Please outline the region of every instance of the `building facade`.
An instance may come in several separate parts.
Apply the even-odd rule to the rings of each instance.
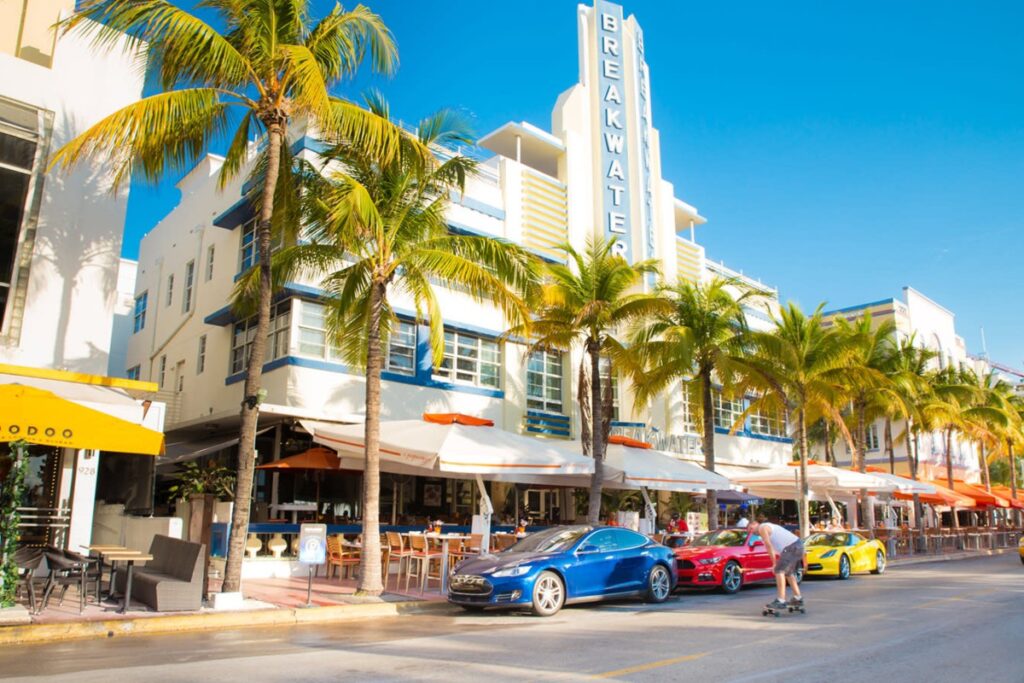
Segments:
[[[594,7],[578,7],[579,81],[556,99],[549,130],[526,122],[510,122],[481,138],[479,146],[487,157],[447,212],[452,231],[498,237],[520,244],[547,260],[561,259],[558,245],[567,241],[580,250],[591,236],[616,237],[623,256],[630,260],[656,258],[667,281],[741,275],[708,260],[694,233],[706,221],[661,174],[661,141],[652,120],[649,73],[640,25],[619,6],[599,0]],[[242,179],[218,192],[217,175],[224,160],[210,154],[180,181],[181,203],[143,239],[141,244],[126,375],[157,382],[168,405],[169,440],[180,444],[170,459],[184,459],[230,447],[237,426],[247,347],[252,339],[252,321],[236,319],[228,305],[234,283],[254,262],[254,218],[242,195]],[[425,329],[415,321],[412,303],[397,293],[391,298],[402,322],[390,342],[383,378],[383,420],[416,418],[425,412],[461,412],[492,419],[499,428],[542,437],[579,438],[575,391],[580,352],[528,354],[524,344],[500,339],[507,326],[497,308],[443,288],[438,293],[445,324],[446,350],[444,365],[433,367]],[[356,421],[364,411],[364,383],[361,374],[345,367],[327,337],[324,321],[324,293],[316,281],[289,282],[274,303],[263,381],[268,396],[261,410],[260,461],[277,458],[301,440],[300,419]],[[649,406],[634,406],[626,381],[615,378],[615,427],[685,457],[700,458],[700,439],[681,390],[672,391]],[[719,401],[718,460],[725,463],[766,466],[787,461],[792,450],[783,425],[753,418],[736,434],[728,434],[744,401]],[[747,278],[764,296],[764,309],[750,309],[752,325],[768,325],[768,310],[777,304],[777,291]],[[316,139],[300,131],[290,140],[296,153],[312,158],[320,147]],[[258,480],[257,500],[278,501],[276,477]]]
[[[0,387],[8,391],[12,385],[46,390],[70,401],[159,431],[162,427],[162,406],[141,401],[153,390],[149,384],[106,377],[111,350],[128,188],[112,193],[110,164],[102,160],[84,162],[72,170],[47,168],[52,153],[109,114],[140,99],[144,79],[135,54],[126,51],[127,41],[116,42],[108,53],[96,51],[84,37],[57,34],[53,25],[73,12],[75,0],[33,0],[29,2],[0,2]],[[32,445],[22,513],[22,540],[31,544],[62,544],[77,551],[91,539],[95,497],[106,455],[94,450]],[[60,421],[61,415],[30,415],[28,419]]]
[[[983,374],[990,369],[987,362],[968,353],[963,338],[957,334],[954,313],[911,287],[904,287],[902,299],[892,298],[825,312],[827,322],[841,317],[852,322],[868,313],[877,324],[886,320],[893,321],[899,341],[913,339],[915,344],[935,352],[936,356],[932,362],[935,369],[950,367],[968,369]],[[922,433],[916,440],[920,467],[920,477],[942,481],[946,479],[946,446],[944,434],[940,431]],[[972,442],[955,434],[952,440],[952,460],[955,478],[971,482],[979,481],[981,472],[978,447]],[[879,419],[868,425],[864,437],[867,465],[889,467],[890,457],[886,447],[885,420]],[[898,473],[909,474],[908,449],[905,437],[906,421],[897,421],[892,424],[893,455]],[[851,460],[850,448],[841,440],[837,440],[834,451],[840,464],[849,464]],[[819,456],[823,455],[823,444],[815,447]]]

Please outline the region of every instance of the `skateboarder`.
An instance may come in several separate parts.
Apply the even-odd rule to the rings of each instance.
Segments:
[[[802,541],[795,535],[780,525],[757,520],[750,522],[747,529],[751,533],[760,535],[767,551],[774,562],[774,570],[777,587],[777,598],[765,607],[775,610],[791,607],[803,609],[803,601],[796,578],[797,568],[803,565],[804,547]],[[792,589],[793,597],[791,602],[786,602],[786,587],[787,581]]]

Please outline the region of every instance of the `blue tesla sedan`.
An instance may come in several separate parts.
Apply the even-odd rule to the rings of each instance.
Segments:
[[[672,550],[639,533],[624,528],[575,525],[557,527],[533,533],[499,554],[487,554],[465,560],[457,566],[449,584],[449,601],[471,611],[492,607],[530,607],[539,616],[552,616],[566,604],[640,595],[652,602],[661,602],[668,598],[677,582],[676,561]]]

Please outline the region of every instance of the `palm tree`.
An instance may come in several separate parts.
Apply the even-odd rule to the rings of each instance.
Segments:
[[[736,369],[735,359],[745,352],[749,343],[749,334],[744,307],[759,296],[755,291],[744,288],[734,280],[717,278],[705,283],[693,283],[681,280],[673,287],[662,286],[658,293],[669,304],[653,314],[649,321],[634,333],[631,347],[640,361],[640,371],[632,383],[637,403],[643,404],[678,381],[686,402],[692,389],[700,396],[699,414],[702,420],[703,446],[706,468],[714,472],[715,465],[713,384],[716,380],[726,385]],[[715,490],[708,490],[707,495],[709,529],[717,529],[717,498]]]
[[[603,465],[607,436],[601,374],[602,358],[626,360],[625,347],[617,337],[629,325],[664,307],[664,300],[652,294],[629,292],[640,285],[645,274],[657,272],[656,260],[646,260],[631,264],[615,252],[615,241],[590,237],[582,254],[566,243],[559,248],[566,255],[567,263],[548,264],[546,281],[540,290],[533,319],[530,323],[533,348],[568,350],[581,347],[585,353],[581,361],[580,376],[584,375],[584,364],[588,364],[590,381],[589,411],[592,421],[582,429],[590,432],[590,450],[595,462],[588,507],[588,522],[594,524],[599,521],[603,480]],[[582,416],[586,415],[584,393],[578,395]],[[513,327],[512,333],[522,333]]]
[[[937,352],[917,346],[913,335],[907,339],[890,341],[885,351],[884,371],[891,381],[895,400],[890,402],[886,414],[887,426],[894,419],[903,419],[905,426],[903,432],[910,476],[914,480],[918,479],[919,465],[918,440],[922,422],[921,409],[930,389],[931,362],[938,356]],[[922,533],[924,521],[919,494],[914,493],[913,502],[918,528]],[[889,457],[894,461],[894,454]]]
[[[87,0],[62,26],[89,36],[97,49],[112,49],[127,33],[129,50],[139,50],[157,73],[161,91],[112,113],[57,151],[51,164],[70,167],[86,158],[102,154],[112,161],[115,188],[137,171],[152,182],[171,172],[187,169],[216,142],[230,140],[219,178],[221,189],[250,162],[249,145],[252,134],[265,133],[267,165],[259,201],[257,231],[259,290],[256,332],[247,366],[241,415],[236,493],[223,591],[238,592],[255,465],[254,447],[262,369],[270,317],[271,293],[270,258],[275,191],[282,169],[290,121],[302,116],[326,135],[340,136],[385,152],[392,151],[398,136],[392,126],[351,103],[330,95],[329,87],[354,73],[368,53],[375,69],[390,73],[398,63],[392,35],[378,16],[361,5],[346,13],[339,5],[314,25],[309,16],[308,0],[204,0],[197,5],[214,12],[221,30],[165,0]]]
[[[358,593],[373,596],[382,593],[379,526],[381,375],[386,346],[397,319],[390,300],[396,294],[410,297],[419,321],[427,322],[434,366],[443,365],[446,347],[443,318],[435,286],[464,291],[476,301],[488,300],[500,307],[513,324],[522,325],[529,317],[524,298],[539,276],[536,258],[524,249],[499,239],[450,233],[445,217],[451,191],[463,192],[466,177],[475,171],[475,161],[457,154],[444,161],[420,154],[422,146],[438,149],[469,140],[454,116],[443,111],[420,122],[415,135],[402,135],[397,154],[382,158],[376,146],[343,138],[323,155],[332,171],[325,170],[326,182],[309,190],[310,219],[305,242],[284,248],[274,256],[274,281],[283,282],[302,274],[320,277],[329,304],[328,329],[346,364],[366,370],[365,465],[362,502],[363,547]],[[390,117],[386,106],[378,96],[368,98],[369,109],[386,121]]]
[[[868,426],[878,417],[884,415],[898,399],[892,388],[892,383],[884,372],[888,358],[887,349],[895,338],[895,323],[891,320],[883,320],[876,325],[870,313],[866,313],[852,322],[842,317],[835,319],[836,333],[841,336],[842,341],[853,353],[853,363],[857,371],[845,373],[846,392],[850,395],[853,424],[853,465],[862,473],[866,471],[866,446]],[[862,489],[862,518],[868,529],[874,529],[874,507],[867,491]]]
[[[850,400],[846,391],[847,375],[855,370],[856,348],[850,346],[835,329],[823,327],[823,303],[808,317],[795,303],[790,303],[779,312],[774,331],[752,333],[752,354],[742,360],[744,386],[758,396],[751,404],[748,411],[785,413],[795,425],[796,438],[800,461],[800,512],[801,536],[807,536],[809,524],[807,470],[808,452],[808,426],[820,418],[827,418],[838,427],[848,442],[850,437],[838,409]]]

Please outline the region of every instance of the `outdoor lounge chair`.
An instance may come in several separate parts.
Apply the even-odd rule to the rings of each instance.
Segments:
[[[203,575],[203,564],[205,557],[205,546],[161,535],[155,535],[148,553],[155,558],[144,566],[134,568],[131,598],[149,606],[156,611],[197,611],[202,607]],[[126,581],[125,572],[119,572],[117,576],[117,589],[123,592]]]

